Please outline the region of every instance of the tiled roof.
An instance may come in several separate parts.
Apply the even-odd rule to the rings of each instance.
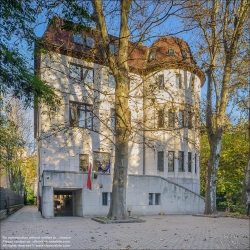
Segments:
[[[182,39],[170,36],[165,36],[158,39],[150,46],[145,46],[139,43],[130,42],[129,49],[129,59],[128,63],[131,71],[137,72],[142,74],[165,68],[179,68],[184,70],[188,70],[197,74],[203,84],[205,81],[205,76],[201,69],[196,64],[192,56],[191,50],[186,42]],[[98,63],[105,64],[103,53],[103,47],[98,39],[98,35],[95,29],[89,27],[89,31],[82,31],[81,33],[83,37],[90,37],[94,39],[95,43],[95,48],[90,48],[73,42],[73,32],[61,28],[64,22],[62,19],[57,18],[55,28],[51,25],[48,27],[43,36],[44,40],[43,45],[44,46],[59,53],[68,55],[82,59],[90,59]],[[110,40],[117,45],[119,42],[118,38],[114,36],[110,36]],[[154,59],[150,60],[150,53],[155,53]],[[174,52],[174,54],[170,54]]]

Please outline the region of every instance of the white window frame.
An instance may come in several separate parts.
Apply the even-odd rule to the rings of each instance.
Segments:
[[[71,63],[69,63],[69,74],[70,78],[75,79],[79,81],[81,80],[82,66],[77,64]]]

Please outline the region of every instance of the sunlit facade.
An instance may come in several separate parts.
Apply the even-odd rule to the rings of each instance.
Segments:
[[[62,20],[58,20],[56,29],[49,27],[43,37],[48,43],[42,43],[39,47],[49,49],[48,53],[38,55],[35,61],[38,76],[53,87],[55,91],[61,98],[61,104],[52,114],[44,104],[35,111],[35,136],[38,142],[39,186],[40,208],[44,217],[51,217],[59,215],[70,215],[83,216],[107,213],[110,202],[115,151],[115,80],[103,57],[103,53],[96,34],[92,31],[75,34],[61,29]],[[130,67],[130,84],[129,105],[131,113],[131,122],[132,132],[129,144],[128,184],[127,193],[127,205],[132,206],[133,212],[137,214],[155,214],[162,211],[166,213],[190,213],[197,212],[203,209],[203,199],[198,195],[200,187],[199,174],[199,113],[200,89],[204,81],[204,75],[194,62],[188,44],[181,39],[170,37],[162,37],[149,47],[130,43],[130,55],[128,63]],[[92,190],[86,190],[87,172],[91,163],[97,176],[93,181]],[[110,48],[113,54],[117,54],[118,39],[113,38]]]

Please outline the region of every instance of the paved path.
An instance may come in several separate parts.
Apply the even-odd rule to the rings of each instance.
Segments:
[[[146,216],[141,218],[146,219],[146,223],[116,224],[100,224],[88,218],[76,217],[58,217],[51,219],[43,219],[35,206],[26,206],[1,222],[1,245],[0,249],[98,249],[250,249],[249,244],[249,220],[232,218],[217,218],[199,217],[188,215],[184,215]]]

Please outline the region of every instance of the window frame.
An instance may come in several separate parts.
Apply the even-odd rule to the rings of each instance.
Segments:
[[[168,54],[172,56],[176,55],[175,54],[175,50],[173,48],[169,48],[168,50]]]
[[[87,48],[91,48],[94,49],[95,47],[95,42],[94,38],[90,36],[86,36],[85,39],[85,43]],[[93,43],[91,45],[87,43],[90,41]]]
[[[110,127],[111,131],[115,131],[116,125],[116,111],[113,107],[111,110],[110,108]]]
[[[168,112],[168,127],[173,128],[175,127],[175,111],[174,111],[171,109],[169,109]]]
[[[98,168],[101,166],[103,166],[104,169],[109,163],[110,165],[111,154],[107,152],[93,151],[93,167],[92,171],[94,172],[98,172]],[[100,155],[101,154],[104,156],[98,156],[96,155]]]
[[[175,152],[173,151],[168,151],[168,172],[174,172],[175,168]],[[172,163],[171,165],[173,166],[170,166],[170,158]],[[172,153],[172,157],[171,155]]]
[[[82,80],[82,65],[77,64],[75,63],[71,63],[70,61],[69,66],[69,76],[72,80],[73,79],[80,81]],[[80,72],[79,73],[79,77],[75,77],[70,74],[73,72],[71,68],[73,66],[79,68]]]
[[[181,53],[182,53],[182,57],[186,59],[188,56],[188,52],[186,50],[182,50]]]
[[[83,36],[81,33],[74,33],[73,36],[73,43],[81,45],[84,45],[84,41]],[[81,36],[81,40],[80,38],[81,42],[75,41],[75,37],[77,36]]]
[[[89,161],[89,154],[80,154],[79,152],[79,171],[83,172],[87,172],[88,171]],[[81,160],[82,162],[81,157],[82,156],[86,156],[87,160],[87,166],[86,170],[83,169],[81,165]]]
[[[156,56],[156,52],[154,51],[152,52],[150,52],[148,60],[149,61],[155,60]]]
[[[158,124],[158,129],[164,128],[165,123],[164,119],[165,121],[164,115],[165,117],[164,113],[164,109],[159,109],[158,111],[157,109]]]
[[[188,172],[192,172],[192,152],[188,152]]]
[[[158,75],[158,77],[157,81],[158,79],[157,84],[159,89],[163,90],[165,86],[164,81],[164,74],[160,74],[162,75]]]
[[[158,151],[157,154],[157,171],[160,172],[164,172],[164,151]],[[161,163],[160,161],[161,159]]]
[[[88,104],[84,103],[77,102],[71,101],[69,101],[69,114],[70,126],[73,127],[85,128],[91,130],[93,130],[93,109],[92,111],[93,105]],[[86,117],[88,118],[84,120],[85,126],[79,126],[80,118],[79,120],[80,114],[79,116],[80,111],[83,111],[84,113],[84,118]],[[89,128],[88,122],[89,118],[89,114],[90,114],[91,120],[91,125]],[[72,111],[73,109],[75,118],[72,118],[72,116],[71,109]],[[70,105],[74,105],[76,107],[71,108],[72,106]],[[79,109],[79,107],[84,107],[83,109]],[[88,106],[89,108],[89,109],[87,108]]]
[[[187,117],[188,117],[187,121],[187,125],[188,129],[192,129],[193,127],[193,115],[194,115],[192,111],[191,110],[187,110]]]
[[[112,73],[108,73],[108,86],[111,88],[116,88],[116,83],[114,75]]]
[[[161,205],[161,193],[156,193],[154,194],[155,198],[154,201],[154,205]]]
[[[149,193],[149,197],[148,195],[149,199],[149,201],[148,205],[155,205],[153,204],[154,202],[154,193]]]
[[[115,43],[111,42],[110,44],[109,42],[109,48],[111,52],[115,55],[118,55],[118,50],[119,50],[117,45]]]
[[[81,72],[82,76],[82,81],[85,83],[94,83],[94,69],[90,67],[82,66],[82,74]],[[91,69],[92,73],[92,81],[86,81],[87,78],[86,76],[84,80],[84,70],[87,70],[87,75],[86,75],[87,77],[89,72]]]
[[[179,128],[183,128],[185,123],[184,120],[185,122],[185,114],[184,116],[185,111],[181,109],[179,109],[178,114],[178,122]]]
[[[178,151],[178,172],[184,172],[184,151]]]
[[[176,88],[181,89],[182,89],[182,78],[181,74],[177,74],[175,75],[176,81],[175,80],[176,84]]]
[[[111,200],[111,192],[102,192],[102,206],[110,206]],[[103,197],[106,196],[105,198]]]

